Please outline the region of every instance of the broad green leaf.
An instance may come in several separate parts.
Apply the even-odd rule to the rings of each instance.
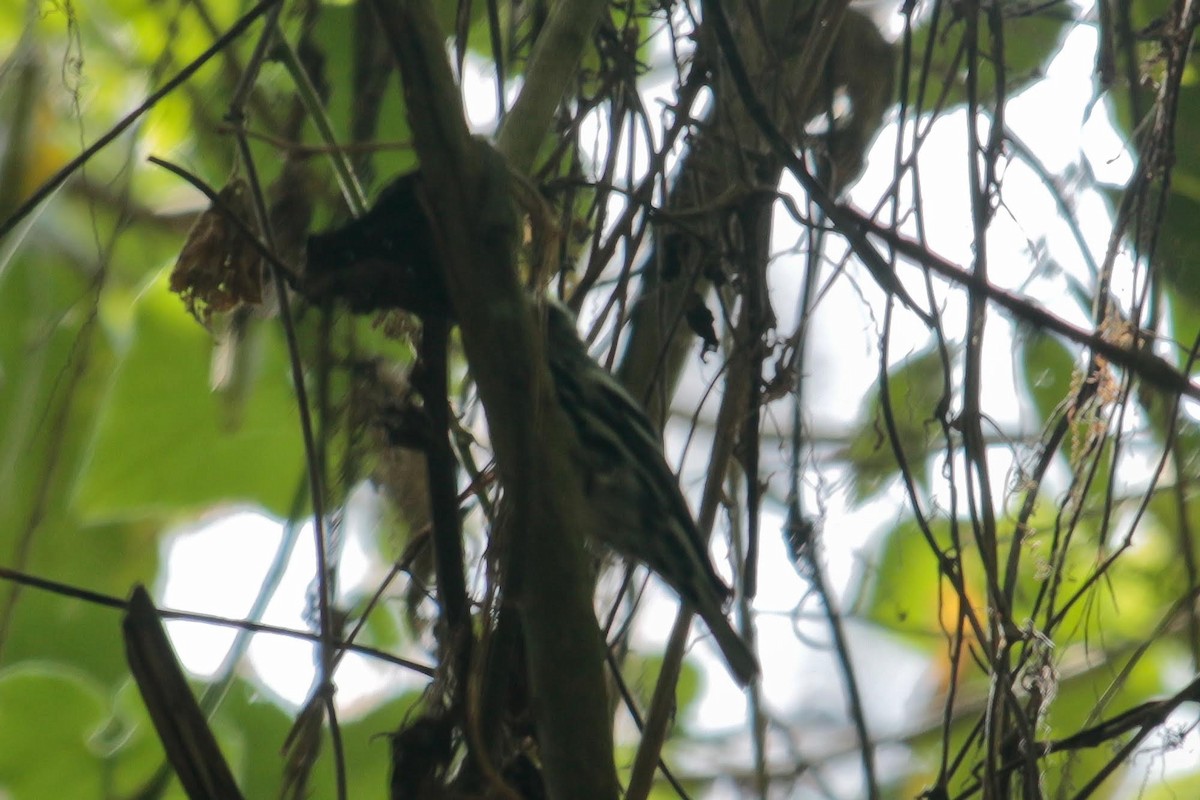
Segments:
[[[1084,727],[1115,716],[1161,691],[1162,660],[1151,655],[1140,662],[1101,709],[1098,699],[1108,696],[1116,667],[1102,660],[1096,668],[1079,667],[1087,658],[1064,658],[1060,651],[1049,648],[1050,664],[1027,662],[1020,678],[1023,686],[1039,685],[1048,695],[1046,714],[1037,723],[1036,733],[1040,742],[1073,735]],[[1095,775],[1100,767],[1114,756],[1114,748],[1127,739],[1122,736],[1111,746],[1101,746],[1048,755],[1040,761],[1039,768],[1045,797],[1074,796],[1068,789],[1076,790]],[[954,715],[949,738],[949,753],[958,753],[969,733],[979,734],[977,728],[986,703],[987,686],[958,687],[959,706]],[[914,760],[926,766],[925,781],[934,780],[943,746],[940,703],[944,698],[939,697],[932,707],[937,711],[929,717],[933,722],[908,742],[914,747]],[[978,775],[972,769],[960,769],[950,783],[949,797],[961,797],[970,786],[977,788]],[[1123,767],[1119,767],[1093,798],[1126,798],[1126,794],[1113,794],[1112,790],[1122,784]],[[976,757],[969,752],[967,764]],[[914,792],[900,797],[915,797]]]
[[[1174,450],[1175,461],[1171,467],[1176,473],[1192,476],[1200,474],[1200,423],[1181,413],[1175,429],[1176,443]],[[1180,524],[1177,520],[1178,498],[1171,493],[1163,493],[1153,499],[1151,507],[1156,508],[1161,504],[1164,511],[1171,515],[1162,523],[1168,530],[1181,530]],[[1195,514],[1198,518],[1186,520],[1191,530],[1200,532],[1196,525],[1200,523],[1200,504],[1195,503],[1189,492],[1190,486],[1186,484],[1178,488],[1186,494],[1189,502],[1185,506],[1189,515]]]
[[[914,31],[912,49],[912,68],[909,79],[908,98],[913,103],[920,96],[924,97],[923,110],[929,109],[945,93],[945,107],[958,106],[966,102],[967,62],[965,52],[966,21],[943,6],[938,29],[933,31],[927,19],[923,19]],[[1054,55],[1071,21],[1060,7],[1042,7],[1039,12],[1006,15],[1003,21],[1003,71],[1006,93],[1010,95],[1041,77],[1044,67]],[[986,104],[996,96],[997,73],[993,65],[997,60],[985,17],[981,12],[979,23],[978,60],[976,74],[977,97]],[[930,57],[927,81],[923,84],[921,70],[927,53]],[[933,40],[932,53],[928,51],[931,36]],[[922,85],[925,93],[919,95]]]
[[[912,357],[889,374],[888,395],[899,441],[908,463],[908,467],[918,482],[924,482],[926,474],[926,460],[939,435],[935,420],[937,407],[943,397],[944,389],[941,355],[935,348]],[[859,503],[869,500],[899,474],[899,468],[887,431],[881,392],[877,388],[867,400],[859,418],[859,425],[845,453],[851,472],[853,502]]]
[[[363,628],[360,642],[374,647],[386,650],[396,647],[402,642],[411,638],[411,634],[401,629],[401,621],[390,604],[379,604],[372,611]]]
[[[0,383],[0,486],[0,550],[6,558],[18,548],[15,542],[26,537],[29,524],[41,516],[49,526],[57,523],[56,513],[78,467],[77,462],[94,425],[92,409],[111,372],[112,354],[97,330],[86,342],[80,335],[87,323],[90,292],[68,265],[54,257],[40,258],[34,253],[15,259],[0,277]]]
[[[1037,412],[1037,424],[1044,425],[1057,415],[1071,399],[1078,369],[1075,359],[1069,350],[1057,339],[1041,332],[1032,332],[1018,343],[1022,374],[1026,391]]]
[[[1200,208],[1200,151],[1192,144],[1200,133],[1200,88],[1195,65],[1191,64],[1183,74],[1177,102],[1171,108],[1174,152],[1167,154],[1171,163],[1170,188],[1162,220],[1141,225],[1142,234],[1158,233],[1154,251],[1154,267],[1175,291],[1194,305],[1200,298],[1200,275],[1193,255],[1200,244],[1200,231],[1195,224]],[[1135,129],[1152,123],[1157,87],[1167,77],[1165,71],[1164,44],[1157,35],[1145,35],[1132,44],[1130,51],[1137,62],[1130,68],[1138,78],[1138,85],[1109,93],[1108,100],[1113,109],[1113,124],[1128,138],[1134,148],[1149,142],[1159,147],[1161,138],[1154,136],[1132,136]],[[1169,16],[1169,5],[1159,0],[1141,0],[1130,4],[1129,14],[1133,30],[1157,30]],[[1191,341],[1187,333],[1178,330],[1176,338],[1186,343]],[[1182,327],[1194,333],[1196,326],[1193,321]],[[1120,45],[1112,47],[1119,58],[1123,56]],[[1150,252],[1148,239],[1142,245],[1145,252]],[[1128,68],[1120,59],[1117,68]],[[1135,100],[1140,102],[1135,114],[1133,106]],[[1106,37],[1115,38],[1116,34],[1108,31]],[[1148,157],[1161,158],[1156,152]]]
[[[1168,294],[1169,304],[1170,335],[1172,340],[1183,345],[1173,360],[1180,368],[1185,364],[1186,351],[1200,336],[1200,299],[1194,299],[1188,292],[1172,292]]]
[[[1200,85],[1193,65],[1192,72],[1184,77],[1180,90],[1175,124],[1177,125],[1175,160],[1172,172],[1171,185],[1173,192],[1185,195],[1195,201],[1200,201],[1200,151],[1190,143],[1194,141],[1190,137],[1200,130]]]
[[[234,682],[216,716],[232,729],[240,732],[245,747],[235,763],[231,758],[231,766],[245,798],[275,797],[279,795],[282,762],[280,753],[291,723],[286,713],[244,680],[239,679]]]
[[[324,107],[342,144],[351,141],[350,113],[357,96],[353,67],[358,42],[355,35],[354,9],[351,5],[337,6],[322,5],[320,16],[312,32],[315,43],[324,52],[326,77],[331,90]],[[411,144],[411,134],[399,76],[393,71],[382,96],[375,142],[390,145],[374,154],[375,177],[374,186],[364,186],[369,200],[377,193],[377,188],[386,185],[395,176],[412,170],[416,164],[415,154],[410,148],[393,146]],[[306,142],[324,146],[313,126],[306,128]],[[326,216],[318,216],[315,229],[327,227],[333,222]],[[339,214],[344,206],[339,203],[334,206]]]
[[[92,295],[86,281],[53,257],[39,258],[32,252],[11,262],[0,284],[0,394],[0,496],[0,560],[6,566],[106,594],[123,597],[134,581],[152,582],[158,564],[157,529],[144,525],[85,526],[70,511],[66,502],[95,427],[95,410],[107,387],[115,360],[107,339],[90,310]],[[28,659],[52,659],[108,684],[125,672],[117,618],[111,609],[25,587],[20,591],[4,644],[6,664]],[[9,586],[2,591],[7,604]],[[91,325],[91,335],[81,335]]]
[[[863,611],[866,618],[893,632],[906,635],[912,643],[929,648],[945,647],[939,634],[942,624],[953,625],[957,615],[954,608],[944,604],[954,602],[949,584],[944,583],[936,557],[930,550],[928,543],[914,523],[902,523],[886,534],[864,578],[866,602]],[[949,533],[943,523],[934,529],[939,548],[945,550],[950,546]],[[978,605],[984,596],[982,586],[972,604]]]
[[[1174,190],[1168,199],[1165,213],[1162,218],[1158,240],[1154,250],[1153,268],[1162,279],[1159,283],[1169,311],[1170,341],[1177,344],[1166,356],[1181,370],[1187,365],[1187,351],[1200,335],[1200,268],[1194,254],[1200,252],[1200,228],[1194,223],[1200,213],[1200,194],[1193,196]],[[1160,439],[1166,434],[1175,405],[1172,396],[1143,381],[1138,387],[1138,400],[1147,412],[1154,430]],[[1182,425],[1188,425],[1186,415],[1179,419]],[[1184,454],[1192,451],[1181,447]]]
[[[106,728],[106,734],[115,746],[110,758],[111,768],[110,779],[116,795],[122,797],[132,797],[149,785],[166,764],[166,757],[136,685],[130,680],[122,684],[116,693],[113,716]],[[186,800],[186,796],[178,780],[170,778],[161,800]]]
[[[241,425],[232,430],[225,428],[222,405],[209,389],[211,346],[209,335],[188,316],[179,301],[167,291],[165,280],[158,279],[139,298],[132,345],[115,372],[113,389],[103,406],[95,444],[74,498],[75,507],[89,520],[154,515],[174,515],[219,503],[254,503],[285,517],[290,504],[295,473],[304,456],[296,408],[282,336],[272,336],[265,342],[260,380],[243,408]]]
[[[626,659],[626,669],[622,672],[630,682],[630,688],[641,700],[643,709],[647,707],[659,678],[662,666],[662,653],[636,653]],[[686,658],[682,665],[680,675],[675,687],[675,707],[676,717],[680,724],[684,724],[687,718],[687,713],[701,697],[704,682],[700,670]],[[703,627],[703,623],[697,622],[698,626]]]
[[[244,750],[235,767],[235,773],[246,798],[278,796],[283,768],[279,752],[292,724],[291,718],[246,682],[239,680],[232,686],[225,703],[216,716],[217,720],[240,732]],[[386,734],[395,732],[413,716],[412,709],[420,698],[419,693],[412,693],[381,703],[364,717],[340,723],[346,757],[346,770],[351,798],[386,797],[391,754],[390,744]],[[319,760],[313,772],[311,797],[333,797],[333,760],[326,727]]]
[[[1139,800],[1176,800],[1180,798],[1200,796],[1200,770],[1189,770],[1181,774],[1172,770],[1164,774],[1155,766],[1149,766],[1148,771],[1149,785],[1139,793]]]
[[[1043,722],[1046,738],[1058,738],[1071,735],[1086,727],[1117,716],[1150,697],[1160,696],[1164,689],[1162,677],[1163,662],[1153,651],[1135,664],[1119,685],[1113,687],[1114,671],[1119,667],[1079,670],[1075,675],[1068,671],[1060,675],[1051,685],[1056,692]],[[1060,788],[1079,787],[1094,776],[1100,768],[1114,757],[1114,747],[1099,746],[1053,755],[1045,761],[1043,772],[1047,779],[1047,796],[1057,796]],[[1105,788],[1108,792],[1121,783],[1123,769],[1119,769],[1106,780]],[[1121,737],[1114,744],[1126,741],[1127,737]],[[1109,701],[1102,705],[1101,698]]]
[[[1171,289],[1187,301],[1187,309],[1192,310],[1200,301],[1200,261],[1195,254],[1200,251],[1200,227],[1195,224],[1200,215],[1200,169],[1196,174],[1198,184],[1197,193],[1193,195],[1178,191],[1172,192],[1168,200],[1154,251],[1154,267],[1166,281]],[[1180,320],[1183,335],[1195,332],[1196,323],[1193,317],[1187,320]],[[1185,347],[1191,340],[1184,338]]]
[[[27,664],[0,672],[0,785],[0,793],[15,800],[43,800],[47,798],[103,798],[103,774],[101,758],[93,740],[107,717],[107,705],[102,688],[75,671],[46,662]]]
[[[388,785],[391,768],[391,746],[387,734],[396,732],[414,716],[414,709],[420,701],[422,693],[412,692],[382,703],[365,716],[347,723],[343,728],[343,733],[347,756],[346,770],[349,780],[349,795],[353,797],[381,796]],[[333,759],[327,756],[322,761],[322,765],[332,775]]]
[[[1110,122],[1128,145],[1130,151],[1145,156],[1139,152],[1149,141],[1158,147],[1159,137],[1138,135],[1137,130],[1154,124],[1156,96],[1164,76],[1163,42],[1159,36],[1136,36],[1129,42],[1123,32],[1122,13],[1100,14],[1098,65],[1112,70],[1115,86],[1103,96]],[[1125,5],[1130,31],[1154,30],[1164,22],[1170,4],[1165,0],[1134,0]],[[1195,136],[1194,126],[1182,125],[1176,117],[1174,135],[1176,142],[1192,142]],[[1172,114],[1192,114],[1192,110],[1176,107]],[[1114,13],[1122,6],[1110,3],[1105,5]],[[1157,160],[1164,155],[1155,153],[1151,157]],[[1145,226],[1142,230],[1151,230],[1153,226]]]
[[[127,676],[118,610],[71,597],[65,597],[26,587],[21,593],[5,649],[5,658],[15,663],[25,659],[51,659],[74,668],[110,686]],[[33,573],[89,590],[124,598],[135,582],[153,582],[158,566],[158,527],[144,522],[102,526],[81,526],[66,518],[60,525],[43,526],[37,535],[28,569]]]

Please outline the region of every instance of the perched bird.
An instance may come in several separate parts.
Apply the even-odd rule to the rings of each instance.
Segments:
[[[665,459],[659,436],[645,412],[621,385],[588,354],[571,312],[557,301],[544,301],[546,350],[556,395],[575,431],[583,454],[584,490],[591,507],[589,526],[592,537],[625,557],[644,564],[661,577],[707,624],[738,683],[747,685],[759,672],[757,660],[726,618],[723,608],[731,593],[711,564],[706,543],[693,519],[675,477]]]

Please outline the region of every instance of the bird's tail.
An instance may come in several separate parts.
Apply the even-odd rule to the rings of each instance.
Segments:
[[[715,606],[710,609],[697,610],[712,634],[730,670],[740,686],[745,687],[759,675],[760,669],[757,659],[746,642],[734,629],[719,608]]]

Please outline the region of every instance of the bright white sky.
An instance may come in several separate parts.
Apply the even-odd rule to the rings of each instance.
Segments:
[[[828,634],[811,601],[804,608],[810,618],[798,623],[792,616],[806,589],[791,567],[777,532],[782,521],[776,508],[767,507],[763,521],[758,633],[764,668],[763,694],[780,718],[844,718],[841,680],[828,655],[807,643],[827,643]],[[1086,154],[1088,166],[1100,181],[1120,184],[1130,176],[1132,161],[1109,124],[1102,104],[1090,110],[1096,34],[1090,27],[1077,26],[1048,68],[1046,78],[1011,101],[1008,121],[1054,175],[1063,175]],[[180,534],[170,543],[164,605],[236,617],[244,616],[281,538],[280,525],[249,510],[238,510]],[[877,322],[864,309],[860,290],[878,306],[879,297],[869,281],[838,280],[817,310],[815,346],[809,359],[810,426],[839,432],[849,427],[876,375]],[[1004,198],[1018,218],[999,213],[989,240],[993,281],[1014,288],[1028,273],[1027,242],[1044,237],[1059,264],[1087,282],[1084,263],[1050,196],[1030,170],[1014,158],[1004,176]],[[968,264],[973,250],[968,205],[965,195],[965,113],[949,114],[935,125],[921,163],[931,248],[960,264]],[[896,733],[928,700],[932,689],[923,659],[863,626],[850,625],[849,634],[857,652],[860,683],[876,734]],[[824,475],[836,489],[826,497],[825,555],[832,584],[846,588],[859,563],[859,552],[903,515],[903,498],[894,491],[859,509],[848,508],[836,474]],[[250,661],[266,692],[292,705],[304,701],[312,679],[312,647],[295,641],[260,635],[251,648]],[[743,725],[746,704],[712,647],[704,642],[692,649],[706,676],[706,690],[697,711],[699,723],[714,730]],[[381,694],[424,682],[399,670],[349,655],[338,672],[338,701],[349,714]],[[341,560],[342,590],[368,591],[381,574],[372,565],[372,495],[360,490],[349,515],[350,536]],[[315,569],[311,533],[306,526],[265,622],[304,629],[305,596]],[[189,670],[204,676],[216,668],[233,637],[230,631],[174,622],[168,624],[181,658]],[[992,335],[986,343],[995,367],[988,377],[1012,402],[991,408],[1001,425],[1017,428],[1020,411],[1013,382],[1012,343],[1006,335]],[[874,146],[866,173],[851,195],[860,207],[871,207],[889,178],[896,130],[893,124]],[[1111,224],[1107,204],[1096,192],[1087,189],[1075,196],[1076,213],[1095,258],[1102,256]],[[661,590],[644,611],[634,643],[649,650],[659,647],[674,617],[674,598]],[[791,326],[801,269],[783,257],[773,266],[772,285],[781,331]],[[468,112],[477,128],[486,130],[494,116],[494,88],[486,67],[468,67]],[[1061,283],[1040,279],[1028,289],[1054,311],[1086,324],[1078,310],[1064,301]],[[914,341],[910,351],[896,348],[898,360],[925,347],[924,331],[915,318],[900,314],[894,342]],[[682,406],[690,409],[716,368],[715,358],[684,379]],[[782,214],[774,241],[778,251],[795,244],[799,233]],[[949,295],[945,313],[949,331],[961,330],[963,311],[959,298]],[[685,479],[703,460],[708,448],[694,441],[684,468]],[[994,474],[1007,475],[1011,465],[1008,454],[997,451]],[[650,89],[647,107],[659,109],[666,87]],[[667,446],[676,456],[685,436],[671,430]],[[744,762],[748,754],[721,753],[716,760]],[[995,319],[993,330],[1004,330],[1004,320]],[[904,756],[883,751],[882,759]],[[698,624],[693,636],[706,634]]]

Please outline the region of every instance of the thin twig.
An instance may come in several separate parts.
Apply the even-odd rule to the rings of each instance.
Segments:
[[[0,566],[0,579],[17,583],[32,588],[97,605],[123,611],[128,609],[128,602],[122,598],[97,592]],[[280,636],[316,643],[320,641],[319,634],[267,624],[203,613],[164,609],[160,608],[158,613],[165,618],[212,625]],[[352,644],[339,639],[336,646],[417,672],[431,678],[435,673],[434,668],[393,655],[369,646]]]
[[[333,568],[329,561],[329,545],[327,529],[325,483],[319,449],[317,445],[298,339],[283,273],[272,268],[270,272],[274,286],[287,346],[308,472],[310,499],[313,511],[314,539],[320,640],[316,694],[322,698],[333,748],[335,780],[338,800],[345,800],[348,794],[344,749],[333,698],[333,677],[337,635],[333,618],[332,591]],[[233,95],[226,118],[233,126],[243,168],[246,172],[256,213],[268,250],[275,251],[271,220],[248,139],[244,132],[244,107],[272,41],[281,34],[276,25],[282,5],[272,9],[238,87]]]

